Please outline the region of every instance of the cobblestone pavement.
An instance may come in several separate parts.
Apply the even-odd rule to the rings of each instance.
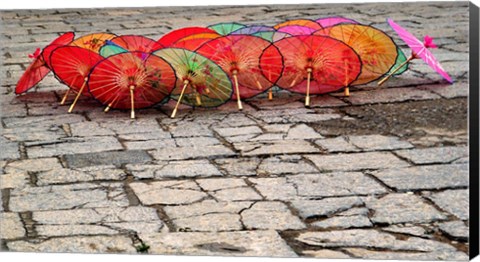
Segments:
[[[468,45],[468,4],[464,2],[260,6],[228,7],[95,9],[79,10],[3,11],[0,37],[3,62],[1,69],[1,109],[2,131],[0,139],[1,191],[0,220],[2,249],[11,251],[136,253],[147,250],[151,254],[190,254],[207,255],[393,259],[466,260],[468,252],[468,149],[467,145]],[[169,118],[173,103],[137,112],[138,120],[130,121],[128,112],[114,111],[105,114],[99,104],[91,100],[81,100],[73,114],[67,114],[67,107],[58,104],[67,89],[50,75],[39,85],[37,90],[18,97],[13,94],[15,83],[29,62],[28,54],[45,45],[62,32],[73,30],[79,35],[100,31],[108,31],[120,34],[142,34],[156,39],[166,32],[179,27],[234,21],[250,24],[264,23],[271,25],[289,18],[313,18],[331,15],[343,15],[385,30],[400,43],[386,23],[386,18],[391,17],[420,37],[427,34],[435,37],[440,48],[433,52],[455,80],[454,85],[446,85],[438,75],[420,61],[415,61],[409,71],[378,89],[375,84],[352,89],[350,98],[338,93],[314,98],[310,109],[303,108],[303,96],[277,92],[272,102],[261,96],[247,101],[242,112],[237,111],[235,102],[207,110],[183,107],[175,120]]]

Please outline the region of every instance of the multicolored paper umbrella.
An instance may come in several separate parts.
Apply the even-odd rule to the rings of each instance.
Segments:
[[[88,89],[86,86],[91,68],[103,59],[99,54],[91,50],[75,46],[64,46],[58,48],[53,51],[50,58],[52,67],[52,70],[59,81],[63,83],[69,87],[69,90],[74,90],[77,94],[68,111],[70,113],[71,113],[81,95],[90,96]],[[65,103],[66,95],[65,95],[61,103]]]
[[[87,49],[97,53],[99,53],[100,48],[104,45],[107,40],[111,40],[117,36],[115,34],[107,33],[94,33],[92,34],[86,35],[74,40],[74,41],[70,43],[70,45],[79,47]]]
[[[244,27],[243,27],[232,32],[229,34],[242,35],[252,35],[259,32],[273,32],[277,31],[272,27],[263,25],[249,25]]]
[[[16,94],[20,94],[25,92],[37,84],[51,71],[50,60],[49,60],[51,52],[56,48],[60,46],[67,45],[73,40],[75,36],[73,32],[68,32],[63,34],[57,38],[48,45],[42,50],[38,49],[32,54],[28,56],[34,60],[27,68],[17,83],[15,91]]]
[[[329,27],[340,24],[358,24],[358,22],[354,20],[339,16],[332,16],[330,17],[325,17],[315,20],[318,24],[324,28]]]
[[[169,47],[174,43],[186,37],[197,34],[218,34],[215,30],[203,27],[184,27],[186,28],[182,28],[174,30],[162,36],[157,42],[159,44],[165,47]]]
[[[282,75],[277,82],[278,86],[287,90],[306,94],[305,106],[310,106],[310,94],[320,94],[335,91],[343,87],[347,86],[352,82],[356,80],[360,73],[362,67],[360,58],[354,50],[346,44],[340,41],[326,36],[313,35],[309,36],[295,36],[283,39],[274,43],[277,46],[284,58],[284,70]]]
[[[150,38],[144,36],[136,35],[121,35],[110,40],[106,40],[112,43],[129,51],[137,51],[147,53],[149,53],[164,47],[164,46]]]
[[[239,23],[232,22],[230,23],[220,23],[208,26],[207,28],[211,29],[217,32],[217,33],[226,36],[224,35],[229,35],[229,34],[242,28],[246,27],[247,26]]]
[[[166,61],[159,57],[142,52],[127,52],[110,56],[100,62],[91,70],[88,83],[89,90],[93,97],[100,101],[102,104],[107,105],[106,112],[110,108],[131,109],[131,119],[135,118],[135,109],[148,107],[165,100],[175,86],[176,80],[175,73],[173,69]]]
[[[321,29],[323,28],[320,24],[315,21],[306,19],[296,19],[280,23],[274,26],[274,30],[275,29],[279,32],[287,33],[291,35],[309,35],[316,31]]]
[[[389,25],[396,31],[399,36],[411,49],[412,53],[410,57],[403,64],[399,66],[395,69],[388,75],[377,84],[380,85],[384,83],[397,70],[401,68],[404,64],[408,64],[412,59],[420,58],[424,61],[433,69],[439,74],[446,80],[450,83],[454,82],[429,50],[429,48],[438,48],[433,42],[433,38],[429,36],[425,36],[423,42],[419,40],[409,32],[402,27],[396,23],[391,19],[387,19]]]
[[[260,58],[263,52],[272,43],[259,37],[248,35],[236,35],[232,34],[209,41],[196,50],[200,54],[210,59],[219,65],[229,76],[233,81],[235,88],[233,99],[236,99],[240,110],[243,110],[241,99],[249,98],[265,91],[272,87],[273,83],[262,74]],[[274,61],[272,54],[270,62],[275,64],[282,65],[282,57],[278,51]]]
[[[209,59],[199,54],[186,49],[176,48],[164,48],[152,53],[167,61],[175,70],[177,78],[177,83],[170,96],[178,101],[171,115],[174,119],[180,102],[191,106],[212,107],[218,106],[228,101],[232,94],[232,84],[227,74],[219,66]]]
[[[325,28],[314,33],[314,35],[326,35],[341,41],[353,48],[360,57],[362,62],[362,70],[357,80],[351,83],[351,85],[359,85],[368,83],[379,78],[388,72],[394,65],[398,56],[397,47],[391,38],[382,31],[370,26],[355,24],[341,24],[331,27]]]
[[[186,49],[192,51],[194,51],[207,42],[217,38],[221,37],[221,35],[217,33],[201,33],[197,34],[194,34],[183,38],[170,45],[169,47],[180,48]]]

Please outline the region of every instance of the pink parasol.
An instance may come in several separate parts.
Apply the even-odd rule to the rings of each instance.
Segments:
[[[382,84],[394,73],[405,64],[412,60],[416,58],[420,58],[425,61],[425,62],[445,79],[450,83],[454,82],[436,59],[430,51],[429,48],[438,48],[433,42],[433,38],[427,35],[425,37],[423,42],[418,39],[402,27],[396,23],[391,19],[387,19],[387,21],[391,27],[395,30],[398,35],[412,50],[412,54],[403,64],[399,66],[387,76],[378,83],[378,86]]]

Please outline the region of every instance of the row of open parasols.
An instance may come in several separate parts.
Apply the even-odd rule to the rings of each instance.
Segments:
[[[215,107],[235,98],[241,111],[243,100],[268,91],[268,99],[272,99],[272,87],[276,86],[292,92],[305,94],[305,105],[310,106],[310,95],[327,93],[344,89],[345,95],[349,96],[349,87],[366,84],[383,78],[379,85],[393,75],[402,73],[408,69],[408,64],[412,59],[421,58],[448,81],[453,82],[428,49],[436,47],[431,38],[426,36],[423,43],[390,19],[387,21],[412,50],[408,58],[386,33],[376,28],[342,17],[329,17],[316,20],[300,19],[283,22],[272,27],[260,25],[245,25],[237,23],[221,23],[206,27],[188,27],[175,30],[164,35],[158,41],[139,35],[125,35],[119,36],[109,33],[94,33],[76,39],[73,32],[64,33],[43,49],[38,49],[30,57],[35,59],[17,83],[16,93],[21,94],[34,86],[51,71],[59,81],[69,87],[60,104],[64,104],[68,99],[73,100],[68,112],[72,112],[81,95],[95,98],[106,106],[105,112],[111,108],[122,109],[131,109],[131,117],[135,119],[135,109],[147,107],[173,99],[178,101],[170,117],[175,117],[180,102],[195,107]]]

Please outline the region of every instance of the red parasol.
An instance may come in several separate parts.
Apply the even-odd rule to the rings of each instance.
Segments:
[[[28,56],[35,60],[28,66],[26,70],[17,83],[15,91],[16,94],[20,94],[25,92],[34,86],[38,83],[51,71],[50,69],[51,67],[49,62],[50,53],[56,48],[60,46],[67,45],[74,39],[74,32],[68,32],[63,34],[57,38],[43,49],[41,52],[39,48],[32,54]]]
[[[164,46],[157,42],[147,37],[142,36],[138,35],[123,35],[114,38],[108,41],[118,46],[123,48],[128,51],[137,51],[147,53],[149,53],[164,47]]]
[[[271,81],[262,74],[260,57],[265,49],[272,44],[268,41],[259,37],[248,35],[228,35],[209,41],[196,50],[200,54],[210,59],[219,65],[229,76],[235,86],[235,91],[232,99],[237,99],[238,107],[241,111],[242,107],[241,98],[246,99],[254,96],[271,88],[274,82]],[[282,65],[282,58],[278,50],[273,48],[269,53],[270,63]],[[275,50],[278,52],[274,58],[273,54]]]
[[[310,36],[295,36],[283,39],[274,43],[279,49],[284,58],[284,70],[282,75],[277,82],[278,86],[287,90],[306,94],[305,106],[310,106],[310,94],[320,94],[335,91],[343,87],[347,86],[357,78],[361,70],[361,62],[359,57],[353,49],[341,41],[325,36],[320,36],[312,35]]]
[[[88,96],[90,96],[86,87],[86,85],[91,68],[104,58],[96,53],[88,49],[75,46],[65,46],[57,48],[53,51],[50,58],[53,71],[58,79],[72,90],[77,92],[75,99],[67,112],[71,113],[81,94]],[[64,103],[67,96],[65,94],[62,104]]]
[[[217,34],[217,32],[212,29],[201,27],[187,27],[185,28],[181,28],[170,32],[161,37],[161,38],[156,42],[162,46],[169,47],[174,43],[186,37],[196,34]]]
[[[135,118],[135,108],[145,108],[166,100],[172,90],[175,86],[176,78],[173,68],[164,60],[160,57],[144,53],[136,52],[128,52],[111,56],[101,61],[91,70],[88,83],[90,93],[102,103],[107,105],[106,112],[110,108],[117,108],[122,109],[131,108],[131,118]]]

